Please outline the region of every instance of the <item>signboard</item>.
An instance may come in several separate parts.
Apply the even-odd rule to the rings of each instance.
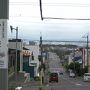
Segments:
[[[8,59],[7,54],[8,54],[7,41],[7,20],[5,19],[0,19],[0,69],[3,68],[5,69],[6,68],[7,70],[8,66]]]

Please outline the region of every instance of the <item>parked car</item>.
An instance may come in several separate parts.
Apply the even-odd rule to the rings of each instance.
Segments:
[[[22,90],[22,87],[16,87],[15,90]]]
[[[63,75],[63,72],[59,72],[59,75]]]
[[[90,81],[90,73],[85,73],[83,78],[85,82],[86,81]]]
[[[70,71],[69,77],[75,77],[75,73],[71,72]]]
[[[55,81],[53,82],[58,82],[58,73],[50,73],[49,78],[49,82]]]

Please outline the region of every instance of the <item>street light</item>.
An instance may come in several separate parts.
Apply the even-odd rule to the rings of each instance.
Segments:
[[[11,32],[13,32],[13,30],[16,30],[16,55],[15,68],[15,73],[16,85],[17,83],[17,45],[18,33],[18,27],[14,28],[12,27],[14,26],[10,26]]]

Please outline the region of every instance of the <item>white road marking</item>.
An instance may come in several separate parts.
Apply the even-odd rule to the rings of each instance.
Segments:
[[[67,78],[63,78],[61,79],[67,80]]]
[[[78,86],[82,86],[82,84],[75,84]]]

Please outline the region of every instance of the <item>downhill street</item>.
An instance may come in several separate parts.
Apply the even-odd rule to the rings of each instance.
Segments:
[[[50,51],[49,56],[49,70],[53,72],[54,70],[54,72],[58,72],[62,71],[64,74],[63,75],[59,75],[59,82],[57,83],[58,82],[53,82],[49,83],[49,81],[47,85],[44,85],[44,90],[90,90],[90,83],[88,82],[84,82],[82,78],[80,77],[72,78],[71,79],[65,71],[60,64],[60,60],[58,56],[54,53],[51,53]],[[32,81],[30,83],[24,86],[22,90],[39,90],[39,88],[40,82]]]
[[[60,60],[58,56],[54,53],[51,53],[50,51],[49,56],[49,64],[50,70],[56,72],[60,72],[61,71],[62,72],[63,70],[64,74],[63,75],[59,75],[59,82],[57,83],[55,82],[49,83],[48,88],[45,90],[50,90],[52,88],[54,90],[71,90],[69,89],[74,90],[90,90],[90,83],[88,82],[84,82],[82,78],[81,77],[71,78],[69,77],[67,73],[66,74],[60,63]]]

